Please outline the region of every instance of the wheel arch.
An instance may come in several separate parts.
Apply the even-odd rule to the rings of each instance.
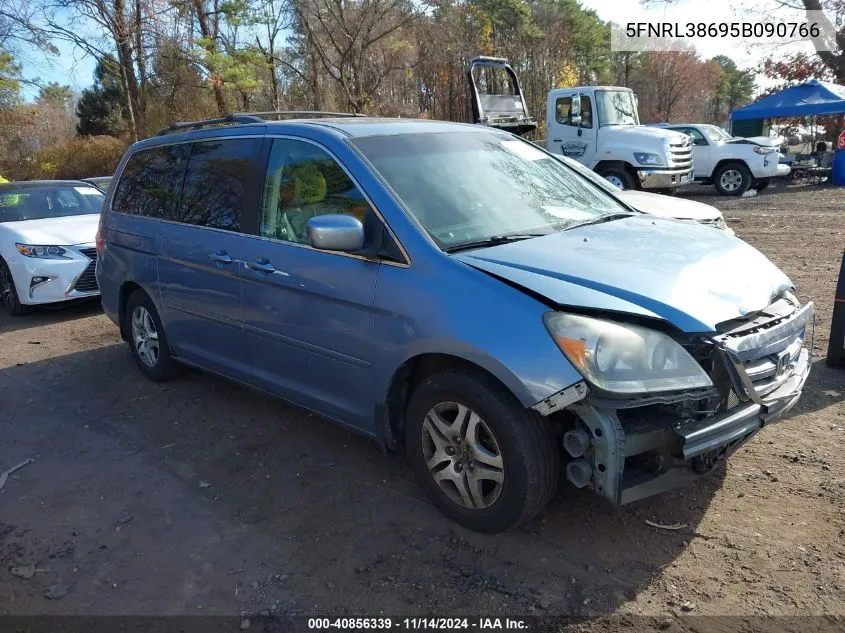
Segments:
[[[477,373],[495,381],[519,403],[526,408],[534,404],[528,391],[518,378],[503,365],[488,356],[489,362],[480,359],[440,352],[427,351],[417,353],[407,358],[398,366],[390,377],[380,402],[377,406],[377,432],[383,446],[387,449],[394,450],[403,441],[405,422],[405,408],[414,387],[427,377],[446,369],[461,368]]]
[[[634,184],[634,189],[640,189],[639,184],[639,180],[637,172],[633,165],[623,160],[602,160],[597,162],[593,169],[596,173],[600,173],[601,171],[610,169],[621,170],[627,173]]]
[[[125,318],[126,314],[126,306],[130,297],[138,290],[150,296],[150,293],[145,290],[141,285],[134,281],[125,281],[121,286],[119,292],[118,315],[118,319],[121,337],[124,341],[128,339],[127,322]]]
[[[718,161],[713,170],[711,176],[714,180],[718,171],[723,167],[734,163],[744,167],[752,174],[752,170],[746,161],[740,158],[734,157],[729,158],[725,158]]]

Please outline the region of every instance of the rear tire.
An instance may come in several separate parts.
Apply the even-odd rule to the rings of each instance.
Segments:
[[[717,190],[721,195],[734,196],[740,196],[746,192],[750,187],[752,182],[752,176],[749,170],[745,164],[737,162],[731,162],[720,166],[714,175],[714,184]]]
[[[153,302],[143,290],[136,290],[128,299],[124,313],[127,320],[124,325],[131,352],[140,370],[150,379],[157,382],[169,381],[185,373],[185,368],[172,357],[162,323]]]
[[[407,406],[405,437],[407,456],[419,484],[444,514],[470,529],[493,533],[508,530],[532,518],[546,506],[554,493],[559,479],[560,455],[548,422],[537,413],[525,409],[495,380],[479,371],[452,369],[429,376],[414,389]]]
[[[5,312],[11,316],[22,316],[33,311],[33,306],[25,305],[20,302],[18,293],[10,270],[4,259],[0,258],[0,302]]]
[[[600,169],[597,173],[617,187],[620,187],[625,190],[629,190],[636,189],[635,183],[633,177],[623,168],[615,168],[611,167]]]

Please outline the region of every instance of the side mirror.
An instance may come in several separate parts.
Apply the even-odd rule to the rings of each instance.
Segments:
[[[364,228],[362,222],[353,216],[334,214],[311,217],[307,223],[307,234],[310,245],[320,250],[350,252],[363,250],[365,240],[364,235]]]
[[[579,125],[580,127],[581,121],[581,97],[580,93],[576,93],[572,96],[572,100],[570,108],[570,117],[572,125]]]

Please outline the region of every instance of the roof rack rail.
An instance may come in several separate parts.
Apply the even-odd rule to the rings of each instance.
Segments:
[[[264,119],[251,115],[237,113],[239,114],[231,114],[221,118],[190,122],[177,122],[170,125],[169,127],[161,129],[158,133],[159,136],[181,131],[192,129],[199,129],[216,125],[236,124],[259,123],[264,121]]]
[[[267,117],[274,116],[278,118],[286,117],[291,118],[336,117],[362,117],[367,116],[362,114],[319,111],[278,111],[256,112],[243,112],[233,113],[221,118],[212,119],[190,122],[176,122],[158,132],[159,136],[186,130],[222,125],[257,123],[265,122]]]
[[[263,120],[270,116],[280,117],[299,118],[328,117],[346,118],[361,117],[367,116],[359,113],[348,113],[325,111],[291,110],[293,111],[281,111],[251,112],[235,113],[231,116],[247,116],[258,117]]]

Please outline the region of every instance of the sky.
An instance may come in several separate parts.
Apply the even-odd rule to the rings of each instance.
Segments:
[[[706,19],[709,23],[723,21],[759,21],[771,13],[772,0],[673,0],[668,3],[654,2],[650,7],[643,7],[639,0],[580,0],[582,5],[595,10],[601,19],[618,23],[647,21],[696,22]],[[24,51],[23,70],[24,78],[46,82],[54,81],[80,90],[92,84],[95,60],[67,43],[57,43],[60,53],[58,57],[45,59],[43,55],[35,51]],[[770,46],[756,45],[748,46],[720,39],[713,38],[691,41],[704,59],[727,53],[742,68],[755,69],[764,58],[777,51]],[[33,98],[37,93],[37,88],[26,86],[23,90],[25,98]],[[761,78],[758,82],[758,88],[767,88],[767,82]],[[703,13],[702,6],[706,6],[706,17]],[[738,4],[745,8],[736,9]]]

